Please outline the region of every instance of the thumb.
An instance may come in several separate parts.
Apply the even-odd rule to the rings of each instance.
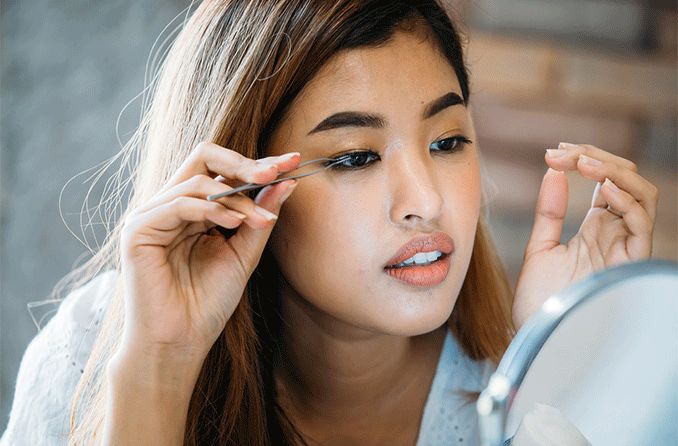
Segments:
[[[251,275],[259,260],[276,222],[275,221],[260,229],[256,229],[244,224],[239,226],[236,233],[229,240],[235,252],[237,252],[243,264]],[[282,203],[297,185],[297,180],[288,180],[276,184],[267,186],[258,193],[254,201],[259,206],[278,216]]]
[[[565,215],[567,210],[568,198],[568,181],[564,172],[559,171],[549,168],[543,178],[537,201],[534,224],[525,252],[525,258],[536,252],[552,248],[559,245]]]

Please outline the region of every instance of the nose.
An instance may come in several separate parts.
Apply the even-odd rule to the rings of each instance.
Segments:
[[[392,154],[388,168],[389,210],[389,217],[394,224],[410,228],[417,227],[423,230],[436,227],[442,211],[444,202],[442,193],[436,177],[435,165],[429,156],[406,150],[402,150]]]

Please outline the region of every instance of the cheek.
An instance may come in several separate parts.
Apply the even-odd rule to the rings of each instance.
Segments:
[[[346,277],[350,276],[358,282],[368,282],[369,266],[370,259],[365,259],[365,253],[374,252],[379,241],[378,232],[370,227],[367,218],[371,208],[373,213],[377,204],[371,202],[368,197],[363,197],[359,200],[344,196],[333,189],[325,191],[309,182],[299,185],[291,198],[284,204],[270,239],[270,246],[285,276],[292,286],[301,294],[312,298],[317,292],[326,295],[347,286]]]
[[[473,156],[469,162],[468,167],[463,177],[458,182],[459,186],[464,193],[462,194],[468,215],[471,220],[477,220],[479,213],[481,202],[481,180],[479,163],[477,157]],[[476,212],[473,212],[474,208]]]
[[[464,261],[470,258],[472,250],[481,207],[481,182],[479,161],[476,156],[471,156],[462,169],[456,169],[449,175],[445,176],[445,204],[443,230],[447,230],[452,234],[455,241],[458,256]]]
[[[402,239],[402,234],[387,221],[388,209],[384,208],[387,191],[379,189],[380,182],[336,186],[330,183],[309,180],[301,183],[282,209],[269,241],[270,247],[286,279],[298,294],[326,313],[343,320],[365,326],[378,327],[386,332],[404,327],[423,332],[441,323],[441,316],[448,316],[454,303],[450,298],[458,294],[471,255],[480,207],[481,186],[477,157],[470,156],[464,165],[444,168],[438,184],[445,203],[445,208],[438,228],[451,234],[455,241],[458,259],[450,273],[450,279],[445,287],[438,290],[413,293],[382,273],[382,265],[397,247],[388,241]]]

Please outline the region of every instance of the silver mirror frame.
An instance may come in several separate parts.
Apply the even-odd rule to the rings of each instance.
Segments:
[[[594,273],[569,287],[562,292],[548,298],[541,307],[519,330],[507,349],[496,370],[491,377],[486,388],[481,393],[476,404],[482,446],[499,446],[510,444],[510,438],[504,438],[508,412],[530,366],[551,334],[572,310],[596,296],[601,295],[601,291],[611,286],[640,277],[658,274],[678,276],[678,263],[666,260],[649,260],[624,264]]]

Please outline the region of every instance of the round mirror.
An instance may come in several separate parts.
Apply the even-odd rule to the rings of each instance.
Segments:
[[[576,444],[611,445],[617,446],[646,444],[659,445],[678,444],[678,264],[667,261],[645,261],[623,265],[598,272],[573,285],[565,291],[546,300],[542,307],[517,333],[477,403],[483,445],[491,446],[512,444],[520,426],[532,409],[550,406],[559,418],[580,432],[583,441]]]

